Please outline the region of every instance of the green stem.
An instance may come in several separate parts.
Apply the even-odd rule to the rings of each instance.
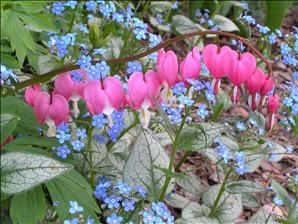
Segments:
[[[107,63],[120,63],[136,60],[144,57],[157,51],[170,45],[171,44],[181,40],[187,39],[187,38],[199,35],[202,36],[210,34],[213,34],[227,37],[232,38],[239,40],[249,47],[250,51],[260,58],[264,61],[267,67],[269,74],[273,75],[272,67],[270,61],[267,60],[253,45],[249,43],[249,41],[244,38],[234,34],[220,31],[213,31],[209,30],[207,31],[201,31],[184,34],[167,40],[154,47],[149,49],[146,51],[139,54],[121,58],[115,58],[106,60]],[[14,86],[16,90],[18,90],[31,85],[48,81],[55,77],[58,74],[74,70],[79,69],[79,65],[73,64],[72,65],[54,70],[44,74],[32,79],[26,80],[22,82],[18,83]],[[99,61],[95,59],[93,63],[97,63]]]
[[[168,168],[169,173],[172,171],[175,157],[178,147],[178,143],[181,132],[186,121],[186,115],[188,110],[187,110],[183,119],[178,130],[173,143],[172,151],[170,156],[170,160]],[[159,201],[163,201],[163,200],[165,197],[168,186],[170,182],[171,178],[170,176],[166,174],[166,179],[164,184],[162,188],[161,195],[160,193]]]
[[[272,215],[272,213],[277,205],[275,203],[271,211],[271,212],[266,219],[265,224],[267,224],[269,220]]]
[[[189,151],[185,152],[183,156],[176,166],[175,165],[175,170],[178,170],[181,166],[186,160],[187,158],[191,153],[192,152]]]
[[[210,214],[209,212],[209,217],[213,218],[214,217],[215,217],[218,206],[221,198],[224,192],[227,181],[229,177],[233,170],[233,167],[231,167],[228,171],[225,176],[222,184],[216,198],[212,208],[211,209]]]
[[[95,173],[93,167],[92,149],[92,128],[90,128],[88,134],[88,142],[87,149],[89,153],[89,160],[90,164],[89,162],[90,170],[90,183],[92,188],[96,187],[95,186]]]

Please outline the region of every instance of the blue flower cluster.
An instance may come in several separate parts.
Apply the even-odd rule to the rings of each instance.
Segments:
[[[214,142],[214,143],[219,145],[216,150],[217,150],[218,155],[223,159],[224,163],[228,163],[230,161],[235,161],[235,165],[236,167],[235,171],[238,175],[242,175],[248,171],[248,168],[246,164],[245,163],[246,154],[242,151],[233,152],[229,147],[222,143],[219,139],[215,139]]]
[[[18,80],[17,74],[16,76],[13,71],[11,70],[13,69],[8,68],[4,65],[1,64],[1,72],[0,77],[1,75],[1,81],[0,85],[1,87],[4,83],[8,85],[11,85],[11,79],[15,81],[13,82],[17,82]]]
[[[174,216],[172,216],[170,212],[166,206],[163,202],[152,202],[151,206],[150,208],[143,211],[143,222],[146,224],[158,224],[162,223],[169,224],[173,224],[174,222]]]
[[[142,63],[141,65],[140,61],[130,61],[132,62],[128,62],[128,64],[127,73],[130,74],[136,71],[142,72]]]
[[[73,135],[72,136],[70,132],[70,128],[69,124],[65,123],[61,123],[57,128],[57,132],[56,137],[61,145],[56,148],[56,153],[58,157],[65,159],[71,152],[72,151],[68,148],[70,147],[74,150],[80,152],[82,148],[86,147],[85,146],[86,138],[87,138],[86,129],[80,129],[72,130],[77,132]]]
[[[95,197],[104,203],[103,210],[104,208],[112,210],[112,214],[106,218],[106,222],[110,224],[115,224],[126,223],[133,224],[132,220],[126,220],[124,219],[131,216],[125,214],[127,213],[130,214],[139,212],[141,208],[137,209],[136,204],[141,201],[145,200],[147,192],[142,186],[133,187],[125,183],[120,181],[116,183],[113,182],[106,177],[100,177],[98,183],[94,192]],[[144,223],[149,224],[155,224],[164,223],[169,224],[173,223],[174,218],[164,203],[160,202],[153,202],[150,208],[146,208],[142,213],[141,212]],[[120,214],[119,210],[123,210]]]
[[[101,130],[98,130],[102,133],[100,134],[97,133],[93,135],[93,139],[97,141],[99,144],[103,144],[107,141],[107,137],[105,135],[107,134],[111,141],[115,143],[120,135],[122,131],[124,128],[124,113],[115,111],[111,114],[111,120],[110,118],[108,123],[107,117],[103,114],[98,114],[93,116],[92,119],[92,126],[97,128]],[[107,126],[106,133],[103,132],[103,128],[105,128],[107,124]]]
[[[72,215],[83,212],[84,211],[83,207],[79,206],[78,202],[76,201],[70,201],[70,206],[69,211],[70,215]],[[69,220],[64,220],[63,224],[75,224],[84,223],[82,222],[83,218],[83,215],[81,214],[79,214],[79,218],[73,218]],[[92,224],[94,223],[94,219],[89,216],[86,221],[85,224]]]
[[[298,125],[295,120],[295,116],[296,118],[298,115],[298,84],[297,80],[294,79],[296,75],[294,74],[298,72],[294,72],[293,77],[293,82],[287,82],[287,84],[285,87],[286,93],[283,99],[283,105],[285,106],[285,110],[281,113],[284,115],[282,119],[281,118],[281,123],[287,125],[285,126],[289,126],[289,130],[291,130],[291,127],[294,126]]]
[[[170,107],[165,104],[166,103],[161,103],[161,107],[163,111],[167,114],[169,121],[174,124],[179,124],[182,120],[182,118],[181,113],[183,109],[179,107],[177,108]]]
[[[220,30],[219,29],[219,28],[210,17],[209,13],[211,12],[207,9],[202,10],[198,9],[199,10],[196,10],[195,14],[198,19],[199,19],[199,23],[206,26],[210,29],[214,31]]]
[[[74,46],[76,41],[76,33],[67,33],[66,35],[62,36],[54,35],[51,33],[49,33],[50,37],[48,43],[51,49],[52,54],[53,53],[56,52],[58,57],[61,58],[67,55],[68,53],[68,49],[70,46]]]

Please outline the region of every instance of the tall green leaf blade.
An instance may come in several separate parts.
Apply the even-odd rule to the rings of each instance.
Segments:
[[[77,171],[73,170],[53,180],[46,183],[47,188],[49,191],[52,201],[57,201],[59,204],[59,206],[55,207],[58,213],[59,217],[59,222],[61,222],[69,216],[69,210],[70,206],[69,201],[77,201],[79,205],[84,208],[83,214],[86,219],[89,215],[90,216],[95,219],[95,223],[98,223],[98,219],[96,213],[100,213],[99,207],[96,202],[92,196],[92,190],[90,186],[86,180],[77,172]]]
[[[8,96],[3,98],[1,96],[1,112],[4,113],[11,113],[16,115],[21,118],[20,119],[17,126],[16,131],[22,134],[28,135],[29,132],[32,135],[39,135],[38,128],[38,124],[35,119],[34,113],[32,108],[16,97],[14,96]]]
[[[269,28],[274,29],[279,29],[286,14],[289,7],[292,3],[291,1],[265,1],[266,7],[266,24]]]
[[[4,113],[6,114],[1,114],[1,138],[0,143],[1,143],[13,132],[17,125],[18,120],[19,118],[15,115],[11,114],[8,114]]]
[[[33,224],[38,223],[42,221],[45,215],[46,211],[45,197],[41,186],[39,186],[29,191],[16,195],[12,198],[10,209],[10,214],[12,219],[14,223],[20,223]]]
[[[22,152],[9,152],[1,155],[1,192],[8,194],[13,194],[22,192],[32,188],[38,185],[56,177],[71,169],[72,167],[71,165],[62,163],[58,161],[46,156],[28,153]]]
[[[26,23],[32,26],[37,29],[39,29],[43,31],[52,32],[57,32],[57,29],[50,18],[51,17],[41,14],[25,14],[22,13],[18,14],[18,16],[23,19]]]

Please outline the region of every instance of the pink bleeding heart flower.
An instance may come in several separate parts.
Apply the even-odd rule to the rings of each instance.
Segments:
[[[148,94],[148,87],[145,81],[144,80],[144,76],[142,72],[135,72],[129,77],[128,84],[128,99],[127,99],[130,106],[134,109],[140,109],[144,102]]]
[[[170,50],[166,52],[163,49],[158,52],[157,61],[157,72],[159,76],[160,80],[160,81],[165,83],[169,86],[171,87],[175,85],[179,80],[178,75],[178,60],[176,54],[172,51]]]
[[[263,84],[261,89],[260,92],[261,95],[264,96],[268,93],[274,88],[275,84],[272,78],[268,76]]]
[[[197,79],[201,69],[200,58],[199,48],[198,47],[194,47],[192,51],[188,53],[185,59],[181,62],[180,67],[180,73],[182,80],[185,84],[188,84],[187,79],[192,79],[196,80]]]
[[[253,74],[246,82],[247,88],[250,95],[248,99],[248,103],[249,105],[252,109],[253,110],[257,109],[258,105],[259,105],[259,101],[257,97],[257,93],[260,92],[261,89],[266,79],[266,75],[265,74],[260,68],[256,68]]]
[[[69,106],[67,100],[62,96],[54,93],[50,94],[46,92],[40,92],[36,95],[34,103],[34,111],[37,121],[41,124],[45,123],[49,126],[48,135],[49,136],[54,136],[56,131],[56,126],[57,126],[63,122],[67,123],[69,120],[69,113],[70,115]]]
[[[233,92],[232,98],[232,102],[235,103],[240,99],[240,93],[239,86],[250,78],[254,71],[256,67],[256,61],[255,57],[251,54],[247,52],[245,53],[240,55],[240,56],[237,60],[233,57],[228,57],[227,59],[227,63],[224,68],[225,72],[226,72],[229,79],[235,86]],[[231,53],[227,53],[224,55],[231,55]],[[238,96],[239,93],[239,98]]]
[[[268,76],[267,77],[261,88],[260,93],[261,97],[259,107],[263,106],[265,102],[265,98],[268,93],[273,90],[273,89],[275,85],[275,84],[272,78]]]
[[[214,94],[217,94],[219,90],[220,86],[220,79],[225,76],[229,67],[232,62],[237,60],[238,56],[239,57],[237,52],[226,46],[220,48],[216,45],[212,44],[208,44],[204,49],[202,55],[202,59],[204,63],[213,77],[212,83],[211,84]],[[228,57],[231,60],[227,60]]]
[[[150,113],[148,110],[149,106],[155,108],[155,104],[153,98],[157,98],[160,90],[160,84],[159,79],[157,73],[151,70],[148,70],[144,77],[143,73],[139,72],[133,72],[128,81],[128,95],[127,99],[128,103],[132,108],[137,110],[140,109],[140,119],[143,127],[147,127],[150,119]]]
[[[266,130],[267,130],[271,131],[274,125],[275,121],[275,117],[276,113],[279,103],[280,99],[279,95],[275,94],[274,96],[269,96],[267,108],[268,110],[268,114],[266,120]]]
[[[118,111],[123,111],[126,105],[126,99],[124,91],[120,80],[114,77],[107,77],[103,82],[104,91],[107,96],[108,102],[109,102],[109,106],[112,111],[115,109]]]
[[[57,76],[54,83],[56,93],[63,96],[68,100],[72,98],[82,98],[85,84],[83,81],[79,82],[73,80],[71,76],[71,72],[66,72],[67,73],[63,73]],[[71,71],[74,72],[78,72],[82,73],[83,76],[85,73],[84,71],[80,69],[80,70]]]
[[[96,80],[91,80],[87,82],[87,83],[84,90],[84,99],[86,102],[87,107],[89,111],[92,115],[103,113],[103,111],[105,107],[107,104],[107,96],[103,89],[101,84],[100,81]]]
[[[35,85],[30,86],[26,88],[25,93],[25,102],[30,105],[33,106],[34,106],[34,101],[36,96],[41,90],[41,86],[39,84],[35,84]]]
[[[75,81],[72,79],[71,72],[65,72],[67,73],[63,73],[56,77],[54,84],[55,87],[54,92],[60,95],[64,96],[65,99],[74,101],[73,102],[73,107],[72,114],[77,118],[80,112],[78,106],[78,102],[82,97],[83,99],[83,92],[85,87],[85,83],[82,81]],[[81,69],[77,70],[71,71],[80,73],[84,78],[85,76],[85,72]]]

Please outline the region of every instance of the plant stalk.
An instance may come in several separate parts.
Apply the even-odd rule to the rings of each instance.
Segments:
[[[219,203],[222,196],[224,192],[227,181],[229,177],[233,170],[233,167],[230,167],[230,168],[226,174],[224,178],[223,182],[218,193],[214,203],[209,214],[209,217],[215,217],[217,208],[218,208]]]
[[[173,43],[182,40],[198,35],[202,36],[206,35],[211,34],[233,38],[239,40],[249,47],[249,50],[254,54],[263,60],[266,64],[269,75],[273,75],[272,67],[270,61],[265,58],[252,44],[250,44],[248,40],[244,38],[234,34],[220,31],[213,31],[210,30],[206,31],[201,31],[184,34],[167,40],[148,50],[139,54],[134,55],[126,57],[110,59],[106,60],[107,63],[116,63],[132,61],[146,56],[168,46]],[[53,78],[58,74],[65,72],[71,71],[77,69],[79,69],[79,65],[73,64],[66,67],[60,68],[38,76],[32,79],[26,80],[22,82],[18,83],[14,86],[16,90],[18,90],[34,84],[50,81]],[[97,63],[99,61],[94,59],[93,63]]]

